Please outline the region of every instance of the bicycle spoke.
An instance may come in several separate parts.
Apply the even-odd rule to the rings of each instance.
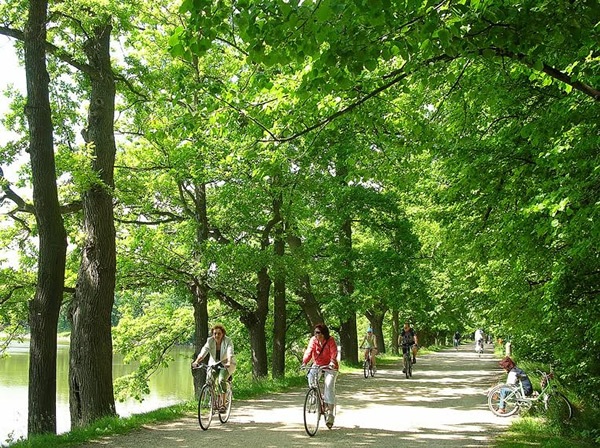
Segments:
[[[231,384],[227,384],[227,391],[225,395],[225,412],[223,413],[219,413],[219,418],[221,422],[221,423],[225,423],[228,421],[231,411],[233,394],[232,393],[232,389]]]
[[[198,403],[198,420],[200,425],[203,430],[207,430],[211,424],[213,412],[213,397],[209,386],[205,385],[201,390]]]
[[[505,384],[496,386],[488,392],[488,407],[495,415],[503,417],[513,415],[519,411],[519,403],[520,395],[517,389],[513,386]]]
[[[304,424],[306,432],[310,436],[314,436],[317,432],[321,415],[321,403],[319,393],[317,388],[310,388],[306,394],[304,406]]]

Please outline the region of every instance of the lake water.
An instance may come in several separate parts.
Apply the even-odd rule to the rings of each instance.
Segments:
[[[28,376],[29,348],[28,344],[12,344],[8,350],[9,356],[0,360],[0,446],[4,446],[7,440],[15,440],[22,437],[26,437],[27,431],[28,385]],[[150,379],[150,394],[141,402],[134,400],[116,403],[117,413],[121,416],[127,416],[138,413],[142,413],[192,399],[194,397],[193,380],[190,371],[190,364],[194,348],[176,348],[174,354],[175,359],[167,369],[156,372]],[[68,397],[68,362],[69,345],[59,343],[57,363],[57,429],[60,434],[70,430],[70,421]],[[131,372],[134,367],[123,365],[121,355],[115,354],[113,360],[113,379]]]

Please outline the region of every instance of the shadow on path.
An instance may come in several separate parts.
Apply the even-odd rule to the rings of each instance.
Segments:
[[[108,437],[80,446],[86,448],[104,446],[112,448],[182,448],[212,445],[236,447],[341,446],[407,447],[411,446],[462,447],[489,446],[495,435],[510,423],[512,418],[497,418],[487,409],[486,390],[504,376],[492,353],[492,346],[486,346],[487,352],[480,357],[474,353],[472,344],[419,357],[411,379],[406,379],[399,364],[377,372],[374,378],[364,378],[362,373],[340,375],[337,385],[338,405],[335,426],[329,431],[323,424],[315,437],[308,437],[304,431],[302,410],[305,390],[297,390],[282,394],[274,394],[249,401],[235,400],[230,420],[227,424],[221,424],[216,416],[209,431],[201,431],[195,418],[187,418],[166,424],[153,425],[127,435]]]

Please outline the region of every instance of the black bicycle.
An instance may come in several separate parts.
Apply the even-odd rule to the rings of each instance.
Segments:
[[[197,368],[206,370],[206,382],[200,391],[198,405],[198,421],[200,426],[203,430],[207,430],[210,426],[214,414],[217,414],[221,423],[226,423],[230,416],[233,396],[232,385],[232,380],[231,375],[226,383],[225,399],[223,403],[220,399],[221,395],[217,390],[216,384],[213,379],[213,370],[222,370],[227,368],[219,364],[212,366],[205,364],[200,364]]]
[[[363,369],[364,377],[368,379],[369,375],[373,378],[375,373],[375,368],[373,364],[373,352],[374,348],[370,348],[369,347],[367,357],[364,361],[363,364]]]
[[[405,373],[407,379],[412,377],[412,348],[413,344],[407,345],[403,344],[402,349],[403,347],[403,373]]]
[[[318,370],[319,372],[311,377],[315,380],[310,384],[306,393],[303,412],[305,430],[310,437],[314,436],[318,430],[321,416],[327,421],[327,411],[324,399],[322,381],[319,381],[319,377],[322,377],[321,373],[328,370],[332,371],[335,370],[325,366],[318,366],[314,365],[309,367],[303,367],[303,370],[307,370],[307,376],[309,375],[311,370]],[[330,412],[335,416],[335,404],[333,408]],[[330,425],[327,426],[331,429]]]

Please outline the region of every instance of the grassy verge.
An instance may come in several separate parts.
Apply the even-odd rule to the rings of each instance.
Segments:
[[[193,401],[183,403],[142,414],[138,414],[123,418],[117,417],[103,418],[84,428],[76,428],[67,433],[56,435],[52,434],[33,436],[25,440],[13,441],[4,441],[12,448],[64,448],[79,445],[92,440],[112,435],[123,434],[136,430],[145,425],[171,421],[184,417],[195,415],[197,403]],[[235,399],[250,399],[264,394],[285,391],[291,388],[306,385],[306,378],[300,373],[295,372],[283,379],[272,379],[257,381],[248,380],[240,376],[236,377],[235,386]]]
[[[76,428],[67,433],[59,435],[48,434],[31,437],[25,440],[13,441],[8,441],[10,448],[64,448],[79,445],[93,440],[112,435],[124,434],[140,428],[146,425],[171,421],[184,417],[195,416],[197,403],[193,401],[187,402],[142,414],[138,414],[127,417],[114,417],[101,419],[84,428]],[[236,376],[235,385],[235,399],[245,400],[270,393],[283,392],[296,387],[302,387],[306,385],[306,379],[303,373],[294,370],[283,379],[271,379],[256,381],[240,376]],[[383,356],[381,359],[382,365],[392,366],[399,358],[391,356]],[[343,363],[340,368],[342,374],[359,370],[358,367],[347,365]]]
[[[498,436],[494,443],[494,447],[499,448],[514,448],[528,446],[535,447],[554,448],[577,447],[585,448],[590,447],[597,447],[598,443],[591,438],[586,436],[586,432],[581,432],[581,426],[575,421],[572,426],[566,427],[561,427],[540,417],[524,417],[518,419],[511,425],[507,431]]]
[[[493,444],[497,448],[513,448],[527,446],[550,448],[579,447],[586,448],[600,446],[600,409],[594,408],[577,397],[573,390],[565,387],[559,389],[570,399],[574,409],[574,418],[566,424],[547,419],[542,411],[536,412],[535,408],[514,421],[506,432],[500,435]],[[535,389],[539,391],[540,377],[536,370],[547,371],[548,367],[540,364],[517,360],[520,367],[527,372],[530,377]]]

